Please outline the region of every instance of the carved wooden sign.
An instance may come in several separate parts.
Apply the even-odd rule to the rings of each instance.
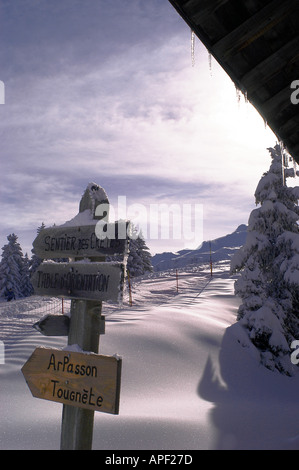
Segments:
[[[37,347],[22,368],[22,372],[31,392],[34,397],[48,400],[95,411],[105,412],[115,414],[119,413],[120,382],[122,361],[120,357],[99,355],[91,353],[75,352],[70,351]]]
[[[93,225],[71,226],[62,226],[46,228],[40,231],[33,243],[33,247],[36,255],[43,259],[83,257],[96,257],[122,254],[126,253],[128,245],[128,238],[127,231],[130,223],[124,222],[107,223],[99,222]]]
[[[79,262],[63,263],[45,262],[40,265],[32,277],[31,281],[36,295],[44,295],[61,297],[74,299],[91,300],[121,302],[122,298],[124,278],[124,263],[102,262]]]

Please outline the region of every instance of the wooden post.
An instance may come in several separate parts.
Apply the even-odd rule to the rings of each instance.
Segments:
[[[68,344],[71,345],[77,344],[82,350],[98,353],[99,348],[100,330],[102,302],[79,300],[71,300],[71,315],[70,330],[68,338]],[[91,450],[92,444],[94,417],[94,411],[84,409],[68,405],[63,405],[61,436],[61,450]]]
[[[132,305],[132,298],[131,285],[129,273],[129,271],[127,271],[128,282],[129,292],[129,303],[131,307]]]

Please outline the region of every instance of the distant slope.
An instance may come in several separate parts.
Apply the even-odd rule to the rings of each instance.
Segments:
[[[163,271],[167,269],[179,268],[191,264],[206,263],[210,261],[210,241],[204,241],[200,248],[192,250],[182,250],[176,253],[167,252],[154,255],[152,258],[152,264],[155,271]],[[224,236],[211,241],[212,261],[229,260],[234,252],[245,243],[247,230],[247,225],[242,224],[233,232]]]

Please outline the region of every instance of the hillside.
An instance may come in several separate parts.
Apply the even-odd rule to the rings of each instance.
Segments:
[[[242,224],[233,232],[222,237],[209,241],[204,241],[200,247],[196,249],[190,250],[187,249],[176,252],[178,253],[166,252],[152,256],[152,264],[155,271],[163,271],[168,269],[179,268],[192,264],[207,263],[210,261],[210,242],[211,244],[211,253],[213,262],[227,260],[229,260],[236,249],[243,245],[245,242],[247,230],[247,225]]]

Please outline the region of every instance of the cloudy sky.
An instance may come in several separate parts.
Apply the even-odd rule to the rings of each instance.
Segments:
[[[240,223],[247,223],[249,214],[254,207],[254,191],[263,172],[267,171],[270,161],[267,147],[275,145],[276,139],[253,107],[242,99],[239,103],[234,85],[213,58],[210,65],[208,52],[196,37],[193,61],[191,54],[191,31],[167,0],[0,0],[0,80],[5,84],[5,104],[0,105],[1,159],[1,213],[0,236],[1,247],[7,242],[6,235],[15,232],[24,251],[30,255],[37,228],[43,222],[48,226],[65,222],[77,214],[80,199],[89,182],[95,182],[105,188],[111,204],[116,207],[121,196],[128,208],[145,207],[148,215],[154,204],[175,205],[182,210],[184,204],[190,205],[191,215],[197,206],[202,208],[202,236],[205,241],[232,232]],[[153,253],[198,246],[202,240],[173,239],[171,231],[169,239],[151,239],[148,232],[147,243]]]

